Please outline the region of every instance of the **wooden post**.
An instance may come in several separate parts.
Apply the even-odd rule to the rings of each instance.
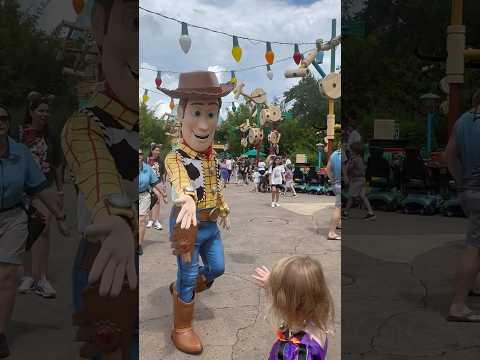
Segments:
[[[328,99],[328,104],[327,127],[327,135],[329,131],[328,127],[329,123],[328,119],[333,117],[335,123],[334,100],[332,99]],[[327,156],[326,161],[328,161],[333,150],[333,138],[328,136],[327,147]],[[336,47],[332,45],[331,52],[331,73],[335,72],[336,67],[335,66],[335,53]],[[336,19],[332,19],[332,40],[336,35]],[[334,134],[334,128],[333,129]]]

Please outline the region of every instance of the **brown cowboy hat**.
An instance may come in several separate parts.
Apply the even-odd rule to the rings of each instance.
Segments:
[[[218,98],[226,96],[234,89],[234,85],[231,83],[219,84],[215,73],[208,71],[198,71],[194,72],[181,73],[179,79],[179,84],[177,90],[171,90],[164,88],[159,88],[160,91],[173,98],[192,97],[208,97],[206,98],[214,97]]]

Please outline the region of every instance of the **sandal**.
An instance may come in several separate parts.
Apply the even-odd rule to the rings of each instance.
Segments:
[[[327,240],[341,240],[341,236],[337,234],[334,236],[330,236],[330,234],[327,238]]]
[[[471,311],[470,313],[460,316],[453,315],[449,314],[446,319],[447,321],[452,322],[480,322],[480,313],[476,311]]]

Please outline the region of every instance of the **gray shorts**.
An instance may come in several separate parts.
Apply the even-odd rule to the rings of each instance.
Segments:
[[[146,216],[150,212],[151,198],[150,192],[146,191],[148,192],[139,193],[139,215],[142,216]]]
[[[26,240],[28,235],[28,218],[24,210],[20,208],[17,208],[0,213],[0,263],[5,263],[9,264],[22,265],[23,255],[25,251]]]
[[[366,183],[365,178],[353,178],[350,180],[349,187],[349,196],[354,198],[361,197],[365,195],[365,187]]]
[[[334,184],[333,189],[335,196],[335,206],[336,208],[340,208],[342,207],[341,190],[341,185],[335,185]]]
[[[460,194],[460,199],[463,209],[468,217],[468,225],[466,237],[466,241],[467,245],[468,245],[480,248],[480,191],[465,191]]]

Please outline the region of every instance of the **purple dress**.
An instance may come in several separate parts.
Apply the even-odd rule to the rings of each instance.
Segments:
[[[301,332],[286,340],[277,340],[273,346],[268,360],[325,360],[328,347],[328,339],[326,339],[324,348],[307,333]],[[294,343],[293,338],[299,339],[299,343]]]

